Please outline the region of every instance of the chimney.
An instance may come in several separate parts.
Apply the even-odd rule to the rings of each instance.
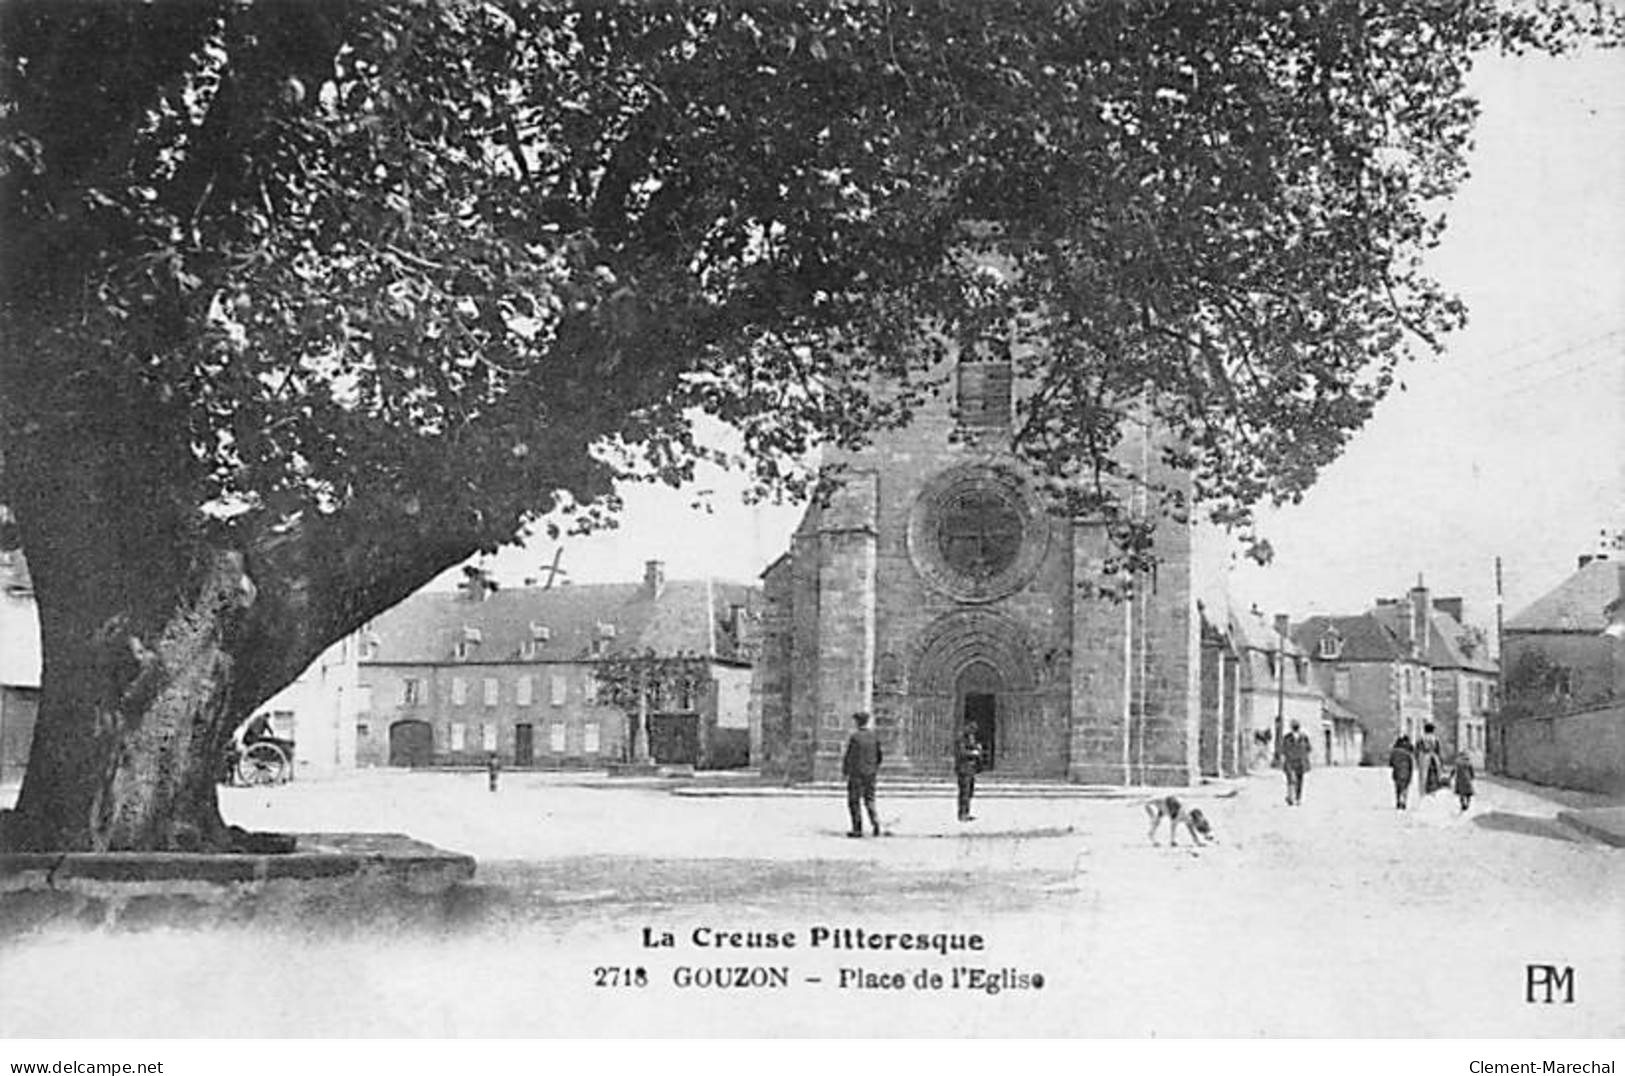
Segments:
[[[1413,648],[1413,653],[1424,661],[1428,661],[1432,606],[1429,593],[1419,573],[1417,584],[1409,591],[1409,635]]]
[[[1275,614],[1273,622],[1276,633],[1284,638],[1290,638],[1290,622],[1288,614],[1280,613]]]
[[[1459,597],[1435,598],[1433,602],[1434,608],[1448,615],[1460,623],[1464,624],[1464,598]]]
[[[663,592],[665,582],[664,563],[659,560],[648,560],[645,565],[644,586],[644,595],[651,599],[658,599]]]

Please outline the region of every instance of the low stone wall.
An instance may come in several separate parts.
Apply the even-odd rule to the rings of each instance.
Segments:
[[[1530,716],[1505,721],[1505,757],[1502,770],[1507,776],[1542,784],[1607,793],[1625,793],[1625,705],[1615,705],[1553,716]]]
[[[471,856],[448,852],[398,834],[305,834],[298,837],[295,852],[283,854],[108,853],[9,853],[0,855],[0,937],[24,933],[41,926],[75,924],[91,928],[139,929],[160,926],[198,927],[253,923],[301,924],[317,919],[348,922],[368,922],[382,903],[433,917],[444,899],[473,877],[476,864]]]

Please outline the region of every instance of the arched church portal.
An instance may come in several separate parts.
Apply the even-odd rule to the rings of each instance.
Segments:
[[[966,721],[975,727],[984,751],[984,765],[1002,774],[1021,776],[1053,776],[1064,771],[1064,740],[1055,742],[1043,719],[1039,671],[1028,635],[1015,620],[988,609],[961,609],[942,616],[924,631],[914,646],[907,691],[905,740],[909,762],[923,771],[945,773],[951,768],[958,731]]]
[[[976,660],[967,665],[959,675],[956,690],[956,707],[960,728],[968,725],[975,730],[977,740],[982,750],[982,769],[991,771],[997,768],[1000,742],[999,733],[999,700],[1002,695],[1007,695],[1002,678],[996,668],[984,661]]]

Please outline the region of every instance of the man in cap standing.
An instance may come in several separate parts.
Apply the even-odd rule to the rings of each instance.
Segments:
[[[860,807],[866,810],[875,837],[881,835],[875,800],[876,779],[882,759],[882,751],[877,733],[870,726],[870,716],[866,711],[853,714],[854,730],[849,738],[843,759],[842,771],[847,783],[847,797],[851,826],[847,836],[854,838],[864,837],[863,822]]]
[[[1299,720],[1291,720],[1290,731],[1281,739],[1282,767],[1286,777],[1287,786],[1286,801],[1288,805],[1301,805],[1304,775],[1310,767],[1312,745],[1308,736],[1301,731]]]

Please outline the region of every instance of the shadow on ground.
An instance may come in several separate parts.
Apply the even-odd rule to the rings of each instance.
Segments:
[[[1482,828],[1494,831],[1515,833],[1527,836],[1540,837],[1574,843],[1582,843],[1581,838],[1557,819],[1514,814],[1492,810],[1473,817],[1473,823]]]

